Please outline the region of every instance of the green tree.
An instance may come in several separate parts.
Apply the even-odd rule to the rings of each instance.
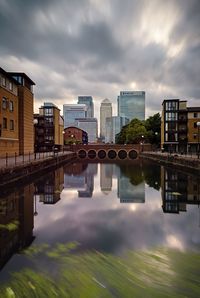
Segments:
[[[147,133],[149,141],[151,144],[155,144],[159,145],[160,144],[161,130],[161,117],[159,113],[157,113],[152,116],[149,117],[145,122],[145,126],[148,133]]]

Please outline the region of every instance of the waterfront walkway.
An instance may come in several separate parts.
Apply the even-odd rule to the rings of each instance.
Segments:
[[[65,151],[63,152],[46,152],[30,154],[17,156],[10,157],[0,158],[0,168],[7,168],[14,167],[18,165],[23,165],[28,164],[32,162],[37,160],[37,161],[41,160],[41,161],[46,159],[46,160],[53,157],[58,157],[72,153],[69,151]]]

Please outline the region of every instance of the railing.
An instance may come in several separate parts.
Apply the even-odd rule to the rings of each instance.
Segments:
[[[14,156],[9,156],[8,153],[5,153],[5,156],[0,158],[0,168],[14,166],[22,164],[27,164],[34,161],[39,160],[43,160],[52,157],[60,156],[66,154],[66,151],[59,152],[57,151],[53,151],[49,152],[46,152],[30,153],[23,155],[17,155],[16,152]]]

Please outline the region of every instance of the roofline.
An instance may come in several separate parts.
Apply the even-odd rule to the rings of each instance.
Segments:
[[[37,85],[29,78],[31,77],[27,77],[29,76],[22,72],[8,72],[11,76],[14,75],[15,76],[16,75],[20,75],[27,79],[31,84],[32,85]]]
[[[5,71],[4,69],[0,67],[0,72],[2,73],[7,77],[13,82],[17,85],[20,85],[19,82],[18,82],[11,76],[9,72]]]

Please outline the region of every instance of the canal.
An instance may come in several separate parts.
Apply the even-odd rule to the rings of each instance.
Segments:
[[[57,169],[22,186],[17,186],[12,189],[4,189],[0,196],[0,297],[142,297],[200,297],[200,177],[144,160],[138,159],[133,161],[123,161],[119,163],[71,163]]]

